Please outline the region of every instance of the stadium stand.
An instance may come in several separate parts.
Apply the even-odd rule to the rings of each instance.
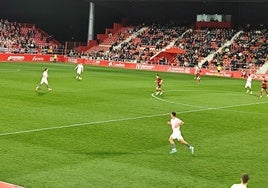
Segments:
[[[62,53],[63,49],[61,44],[52,37],[50,36],[39,28],[36,28],[34,24],[29,24],[13,22],[9,22],[8,20],[0,19],[0,53],[56,53]]]
[[[258,30],[244,31],[240,33],[238,37],[234,41],[234,42],[224,48],[219,52],[215,54],[213,60],[210,62],[215,65],[221,63],[224,69],[229,70],[247,69],[256,70],[258,69],[268,61],[268,38],[268,33],[266,29],[261,29],[263,30]]]
[[[154,24],[150,26],[141,25],[141,26],[124,28],[123,31],[125,33],[122,37],[122,30],[115,34],[117,40],[113,40],[112,42],[104,44],[107,39],[106,39],[100,44],[89,49],[85,54],[93,59],[109,59],[117,61],[123,61],[146,62],[150,62],[152,57],[160,51],[165,48],[181,35],[187,29],[184,27],[165,26],[161,25]],[[111,36],[107,38],[109,39]]]
[[[200,62],[206,57],[209,55],[214,53],[222,46],[233,37],[236,31],[235,31],[231,29],[205,29],[201,30],[191,30],[184,35],[184,37],[177,41],[175,45],[181,48],[185,49],[186,53],[177,57],[178,61],[178,63],[182,66],[188,66],[192,67],[197,66],[199,62]]]
[[[224,70],[232,70],[249,69],[253,72],[259,71],[264,74],[268,71],[268,32],[266,28],[262,28],[253,30],[236,30],[228,28],[201,28],[194,29],[182,26],[155,24],[147,25],[143,24],[136,26],[124,26],[115,22],[112,28],[107,28],[104,34],[97,34],[97,41],[91,41],[89,46],[74,48],[68,51],[68,56],[75,57],[80,57],[90,59],[94,59],[142,63],[168,65],[187,67],[193,67],[198,66],[212,70],[216,70],[219,65]],[[63,46],[52,37],[39,28],[36,28],[34,24],[29,24],[13,22],[9,22],[8,20],[0,19],[0,53],[17,53],[40,54],[64,54],[65,50]]]
[[[102,39],[105,41],[85,52],[82,52],[83,57],[93,59],[100,59],[118,61],[123,61],[140,63],[159,64],[167,64],[176,66],[191,67],[198,66],[209,69],[216,70],[218,66],[222,66],[222,70],[228,70],[251,69],[254,71],[258,69],[268,61],[267,34],[267,29],[247,31],[230,29],[231,28],[214,28],[192,29],[185,27],[166,25],[153,24],[151,25],[141,25],[131,28],[131,33],[126,37],[118,38],[118,33],[113,33],[113,35],[117,37],[108,36],[107,39]],[[268,71],[264,68],[264,72]]]

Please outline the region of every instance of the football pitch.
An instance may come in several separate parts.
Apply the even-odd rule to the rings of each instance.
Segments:
[[[226,188],[239,181],[241,174],[245,172],[249,174],[250,180],[248,187],[261,188],[268,187],[268,150],[267,146],[268,130],[268,97],[259,98],[260,81],[253,80],[253,95],[247,94],[244,88],[245,80],[202,76],[200,85],[196,83],[192,75],[173,73],[159,73],[163,80],[163,96],[154,96],[155,86],[155,72],[86,66],[81,81],[75,79],[74,64],[48,63],[0,63],[0,161],[1,165],[0,174],[0,180],[29,188],[55,188],[122,187],[145,188],[151,187],[180,188]],[[178,115],[185,123],[181,128],[184,138],[196,148],[193,156],[186,147],[176,142],[178,152],[171,155],[168,139],[171,133],[171,128],[166,125],[172,111],[176,111]],[[44,85],[36,93],[35,88],[40,81],[42,72],[45,67],[49,67],[49,84],[53,90],[49,92]]]

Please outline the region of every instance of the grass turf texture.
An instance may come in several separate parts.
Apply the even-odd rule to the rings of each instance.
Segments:
[[[86,66],[82,82],[74,79],[75,73],[73,64],[56,64],[0,63],[0,103],[1,107],[0,116],[0,154],[1,167],[0,174],[1,180],[30,188],[102,187],[137,187],[224,188],[239,182],[240,175],[244,172],[250,173],[250,180],[249,187],[261,188],[268,186],[267,141],[268,131],[267,122],[268,97],[259,98],[260,81],[253,81],[253,95],[246,94],[244,88],[245,80],[202,76],[201,84],[196,84],[192,75],[188,75],[173,73],[159,73],[164,81],[164,95],[160,97],[152,95],[155,89],[155,72]],[[166,122],[170,119],[169,112],[176,111],[179,117],[185,121],[182,131],[185,139],[195,146],[195,154],[191,155],[187,148],[177,143],[178,153],[173,155],[169,154],[170,147],[168,141],[171,131]],[[48,92],[44,86],[36,93],[34,89],[40,80],[41,73],[45,66],[49,68],[49,82],[53,91]]]

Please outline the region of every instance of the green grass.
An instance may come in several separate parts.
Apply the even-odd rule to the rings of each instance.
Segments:
[[[16,63],[0,63],[0,103],[1,107],[0,116],[0,159],[1,165],[0,180],[31,188],[116,187],[136,187],[221,188],[230,187],[231,184],[239,182],[240,175],[244,172],[249,173],[251,179],[248,187],[261,188],[268,186],[268,155],[267,143],[268,131],[267,120],[268,98],[259,98],[260,81],[253,81],[253,95],[246,94],[244,88],[245,80],[203,76],[200,84],[195,83],[192,75],[188,75],[172,73],[159,73],[164,81],[164,95],[160,97],[151,96],[155,86],[155,72],[86,66],[82,82],[74,79],[74,65],[70,64]],[[170,147],[168,141],[171,131],[166,122],[170,119],[169,112],[176,111],[185,124],[182,128],[183,135],[195,148],[195,154],[191,155],[187,148],[177,143],[178,153],[173,155],[169,154]],[[40,79],[41,74],[44,67],[49,67],[49,83],[54,91],[48,93],[44,85],[38,93],[34,90]]]

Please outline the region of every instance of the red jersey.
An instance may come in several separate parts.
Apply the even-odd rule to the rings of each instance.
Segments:
[[[161,86],[162,84],[162,79],[159,77],[157,77],[156,81],[158,86]]]
[[[264,79],[262,82],[262,87],[263,89],[267,89],[267,81]]]

